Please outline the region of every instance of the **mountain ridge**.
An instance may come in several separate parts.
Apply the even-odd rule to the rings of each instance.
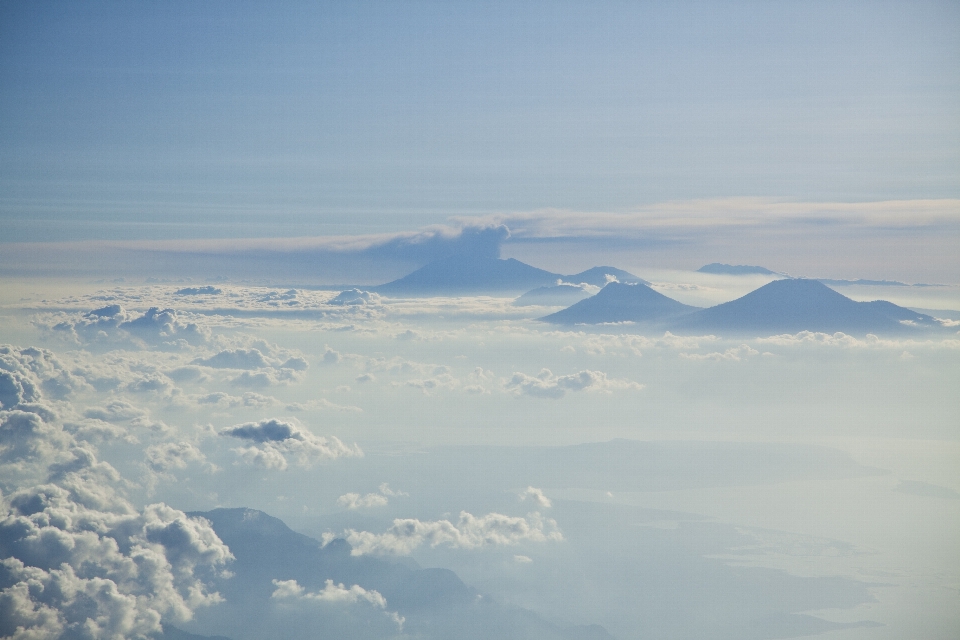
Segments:
[[[505,259],[481,255],[462,255],[444,258],[431,262],[408,274],[393,281],[367,289],[385,295],[397,294],[418,296],[447,294],[522,293],[541,287],[557,286],[558,281],[575,285],[586,284],[602,287],[607,284],[609,275],[620,281],[647,283],[642,279],[624,270],[606,266],[594,267],[569,276],[544,270],[512,258]]]
[[[676,332],[691,331],[723,331],[733,334],[756,332],[796,333],[801,331],[859,333],[900,333],[918,328],[934,329],[941,327],[934,318],[883,300],[856,302],[816,280],[787,278],[772,281],[737,299],[704,309],[684,305],[643,285],[625,285],[612,283],[593,296],[539,320],[556,324],[597,324],[628,321],[658,325]]]
[[[350,544],[340,537],[325,543],[292,530],[281,520],[258,510],[240,507],[188,512],[188,516],[206,519],[235,556],[228,568],[232,575],[216,578],[212,584],[225,600],[214,607],[199,609],[185,631],[171,626],[161,638],[191,640],[212,637],[197,633],[216,633],[237,640],[283,637],[296,639],[311,637],[310,630],[323,629],[326,637],[367,639],[396,637],[397,623],[385,613],[394,612],[401,616],[403,633],[426,640],[455,637],[467,640],[490,640],[502,638],[549,640],[612,639],[601,626],[556,626],[528,609],[504,605],[466,585],[452,570],[437,568],[423,568],[368,555],[354,556]],[[299,610],[276,603],[277,581],[294,580],[307,594],[323,590],[327,581],[378,593],[385,599],[384,607],[318,607],[314,604]]]

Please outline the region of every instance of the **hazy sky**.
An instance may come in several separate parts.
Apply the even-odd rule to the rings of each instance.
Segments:
[[[0,9],[0,210],[4,242],[106,238],[238,237],[350,234],[410,229],[457,214],[484,214],[555,208],[577,211],[618,211],[662,201],[741,196],[768,196],[800,201],[866,201],[960,197],[960,7],[952,2],[495,3],[354,2],[350,3],[34,3],[4,3]]]

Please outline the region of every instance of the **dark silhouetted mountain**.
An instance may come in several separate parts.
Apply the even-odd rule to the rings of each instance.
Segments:
[[[726,275],[782,275],[760,266],[738,265],[732,265],[720,263],[711,263],[700,268],[696,271],[703,273]]]
[[[779,332],[794,333],[802,331],[859,333],[857,332],[899,332],[909,329],[901,320],[924,326],[934,327],[938,324],[931,318],[885,301],[857,302],[837,292],[816,280],[800,279],[775,280],[738,299],[679,318],[672,325],[675,329],[695,331],[724,331],[732,333]]]
[[[601,287],[605,286],[608,282],[607,275],[614,276],[620,283],[641,283],[649,286],[650,283],[626,271],[612,267],[606,266],[594,267],[580,273],[567,276],[563,276],[563,281],[576,284],[583,283]]]
[[[374,288],[377,293],[389,295],[409,295],[416,296],[474,294],[526,291],[537,287],[555,284],[563,276],[531,266],[517,260],[471,255],[450,257],[432,262],[402,278]]]
[[[512,305],[521,306],[539,305],[546,306],[569,306],[594,294],[596,289],[579,284],[572,284],[564,282],[553,286],[539,287],[523,294],[514,301]]]
[[[194,620],[186,625],[193,633],[223,633],[237,640],[284,638],[290,640],[323,637],[366,639],[396,637],[397,626],[384,612],[395,611],[405,618],[403,630],[412,637],[427,639],[460,638],[465,640],[522,639],[564,640],[570,638],[606,638],[605,631],[592,628],[562,630],[528,610],[505,606],[465,585],[452,571],[438,568],[421,569],[413,562],[394,562],[379,557],[351,555],[352,548],[344,539],[334,539],[326,545],[290,529],[281,521],[258,510],[238,508],[189,513],[209,520],[218,536],[227,544],[236,559],[228,566],[233,575],[216,579],[213,584],[225,601],[215,606],[199,609]],[[306,593],[316,593],[324,588],[326,581],[378,591],[386,600],[386,610],[360,605],[323,607],[313,603],[297,608],[271,597],[277,587],[273,580],[296,580]],[[200,638],[170,627],[164,637],[186,640]]]
[[[628,321],[642,323],[663,322],[697,310],[698,308],[683,304],[659,293],[648,286],[641,284],[610,283],[594,296],[581,301],[566,309],[542,318],[542,321],[558,324],[593,324]]]

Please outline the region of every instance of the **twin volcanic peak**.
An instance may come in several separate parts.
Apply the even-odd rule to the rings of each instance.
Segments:
[[[614,283],[608,285],[596,295],[561,311],[542,318],[546,322],[569,325],[632,322],[656,325],[680,332],[721,331],[728,334],[767,332],[780,333],[796,333],[800,331],[862,333],[896,333],[918,328],[935,328],[941,326],[932,318],[886,301],[856,302],[815,280],[799,279],[782,279],[773,281],[738,299],[705,309],[687,306],[663,295],[642,284],[629,285]]]
[[[625,282],[646,282],[636,276],[625,271],[611,267],[595,267],[583,272],[568,276],[551,272],[531,266],[512,258],[506,259],[480,255],[463,255],[449,257],[432,262],[403,277],[372,289],[379,294],[409,296],[499,294],[525,292],[535,288],[557,286],[558,280],[567,283],[603,286],[612,278]]]

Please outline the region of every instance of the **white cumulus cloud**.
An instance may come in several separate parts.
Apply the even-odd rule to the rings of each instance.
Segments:
[[[328,438],[314,435],[293,423],[277,419],[266,419],[261,421],[241,424],[221,429],[219,435],[237,438],[252,443],[248,446],[231,449],[246,463],[263,468],[281,470],[286,469],[291,458],[304,467],[318,459],[332,459],[341,457],[362,456],[362,452],[356,444],[349,446],[332,436]]]
[[[532,486],[528,486],[517,495],[521,501],[530,500],[539,507],[546,508],[552,508],[552,503],[550,499],[544,495],[544,492],[540,489]]]
[[[456,524],[448,520],[422,521],[415,519],[395,519],[386,532],[378,534],[350,529],[344,531],[342,536],[352,547],[351,555],[383,554],[407,555],[425,543],[431,547],[444,546],[463,549],[474,549],[486,546],[503,545],[514,545],[525,542],[561,541],[563,537],[554,520],[542,517],[537,511],[524,517],[517,517],[494,513],[477,517],[463,510]],[[324,535],[324,540],[328,542],[336,537],[329,533]]]
[[[506,385],[507,390],[512,390],[519,394],[528,395],[536,397],[557,399],[561,398],[569,391],[582,391],[586,390],[606,392],[629,389],[639,390],[644,387],[638,383],[623,379],[610,379],[604,372],[588,370],[584,370],[574,374],[560,376],[556,376],[548,369],[542,369],[540,373],[535,377],[516,372]]]

